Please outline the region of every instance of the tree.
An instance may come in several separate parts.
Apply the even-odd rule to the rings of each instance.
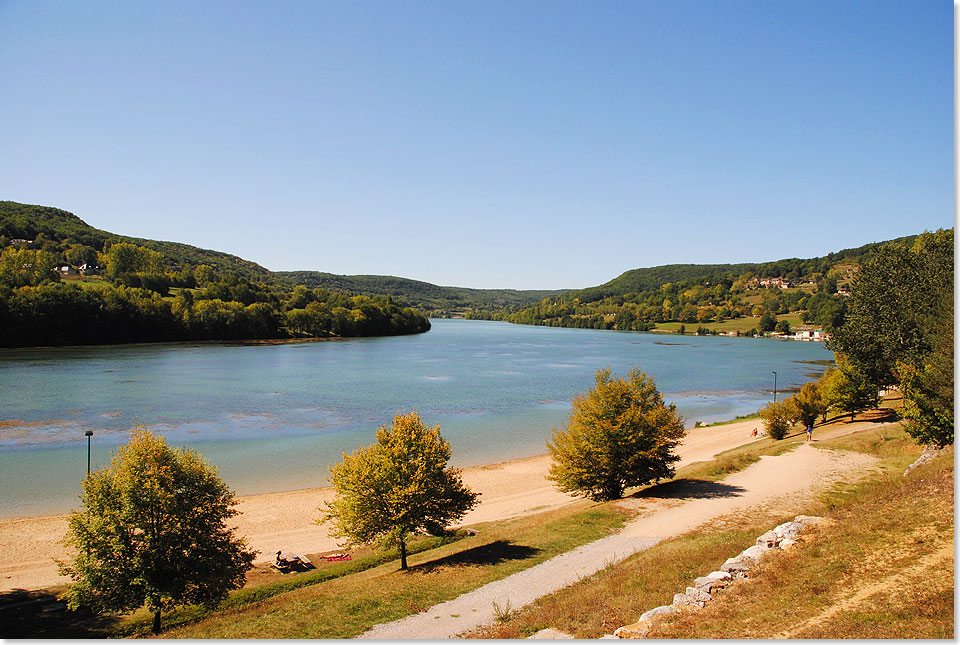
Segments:
[[[823,414],[827,409],[824,403],[821,395],[819,383],[813,382],[809,382],[804,384],[799,392],[793,395],[792,399],[798,420],[806,427],[811,427],[815,424],[817,417]]]
[[[673,404],[665,405],[653,379],[636,369],[631,371],[628,378],[612,378],[609,368],[596,372],[596,386],[587,393],[576,396],[566,430],[553,430],[552,439],[547,445],[553,459],[549,477],[561,491],[581,495],[599,501],[620,498],[626,487],[640,485],[670,477],[675,473],[671,465],[680,458],[672,452],[685,434],[682,419]]]
[[[759,327],[760,331],[765,332],[769,332],[774,330],[777,323],[777,317],[769,310],[765,310],[760,320]]]
[[[154,613],[153,632],[160,632],[161,612],[177,605],[196,603],[212,606],[224,599],[230,590],[241,587],[255,554],[246,550],[244,539],[235,537],[224,521],[236,515],[234,496],[211,467],[194,451],[168,447],[164,440],[141,427],[133,432],[129,443],[120,447],[110,467],[90,474],[83,482],[82,509],[71,513],[64,543],[75,548],[77,554],[71,563],[59,562],[61,573],[74,578],[65,595],[69,608],[88,607],[97,612],[130,612],[145,605]]]
[[[901,413],[906,420],[905,429],[919,443],[935,444],[939,447],[953,444],[954,434],[954,344],[953,311],[952,306],[942,306],[941,314],[934,327],[934,347],[921,368],[900,363],[901,386],[904,402]]]
[[[773,439],[778,441],[784,438],[793,425],[794,420],[797,416],[797,411],[791,399],[786,399],[778,402],[771,402],[759,411],[761,417],[767,434]]]
[[[879,387],[899,383],[898,363],[921,370],[936,341],[931,332],[939,316],[953,315],[954,255],[953,233],[952,229],[919,235],[911,248],[897,242],[882,246],[864,266],[852,283],[847,314],[843,325],[835,331],[828,346],[847,357],[866,378]]]
[[[863,373],[858,370],[843,357],[837,354],[837,367],[826,372],[822,378],[822,387],[821,394],[824,404],[830,407],[834,407],[844,412],[851,412],[851,423],[857,412],[876,407],[878,403],[878,391],[877,386],[869,381]]]
[[[348,544],[370,544],[380,547],[396,546],[399,551],[402,571],[407,569],[406,543],[411,535],[419,530],[439,535],[450,522],[456,521],[477,504],[479,495],[463,485],[460,470],[447,468],[451,453],[450,444],[440,436],[439,425],[432,430],[425,426],[416,412],[395,416],[390,427],[382,426],[377,430],[377,443],[357,449],[352,455],[343,454],[343,461],[330,467],[331,481],[336,493],[335,499],[325,507],[323,521],[332,521],[334,536],[346,538]]]

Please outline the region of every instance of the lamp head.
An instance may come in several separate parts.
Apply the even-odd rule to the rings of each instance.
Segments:
[[[84,432],[85,436],[89,437],[93,435],[93,431],[92,430],[88,430]]]

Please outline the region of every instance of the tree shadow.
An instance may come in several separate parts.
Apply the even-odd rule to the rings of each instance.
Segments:
[[[540,549],[524,545],[514,544],[507,540],[499,540],[434,560],[410,567],[409,571],[418,571],[428,573],[435,569],[442,567],[477,565],[491,565],[511,560],[520,560],[532,557],[539,553]]]
[[[726,498],[740,496],[746,490],[742,487],[721,482],[697,479],[681,478],[658,484],[634,493],[631,497],[639,499],[647,498],[664,499],[701,499]]]
[[[69,638],[107,638],[120,618],[113,616],[97,615],[85,610],[71,611],[66,608],[66,603],[58,600],[58,593],[50,589],[36,590],[15,589],[11,591],[0,592],[0,638],[28,638],[32,639]]]

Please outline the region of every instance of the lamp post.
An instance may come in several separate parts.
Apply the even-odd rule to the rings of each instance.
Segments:
[[[87,475],[89,476],[91,469],[91,438],[93,434],[93,430],[87,430],[85,433],[88,443],[88,448],[87,471]]]
[[[774,396],[774,403],[776,403],[777,399],[777,372],[773,370],[774,380],[774,388],[773,392]]]

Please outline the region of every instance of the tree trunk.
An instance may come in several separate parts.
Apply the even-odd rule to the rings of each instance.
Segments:
[[[157,609],[155,612],[153,621],[152,632],[155,634],[159,634],[161,629],[161,609]]]
[[[407,559],[407,555],[406,551],[405,540],[401,539],[399,543],[399,547],[401,562],[400,570],[408,570]]]

